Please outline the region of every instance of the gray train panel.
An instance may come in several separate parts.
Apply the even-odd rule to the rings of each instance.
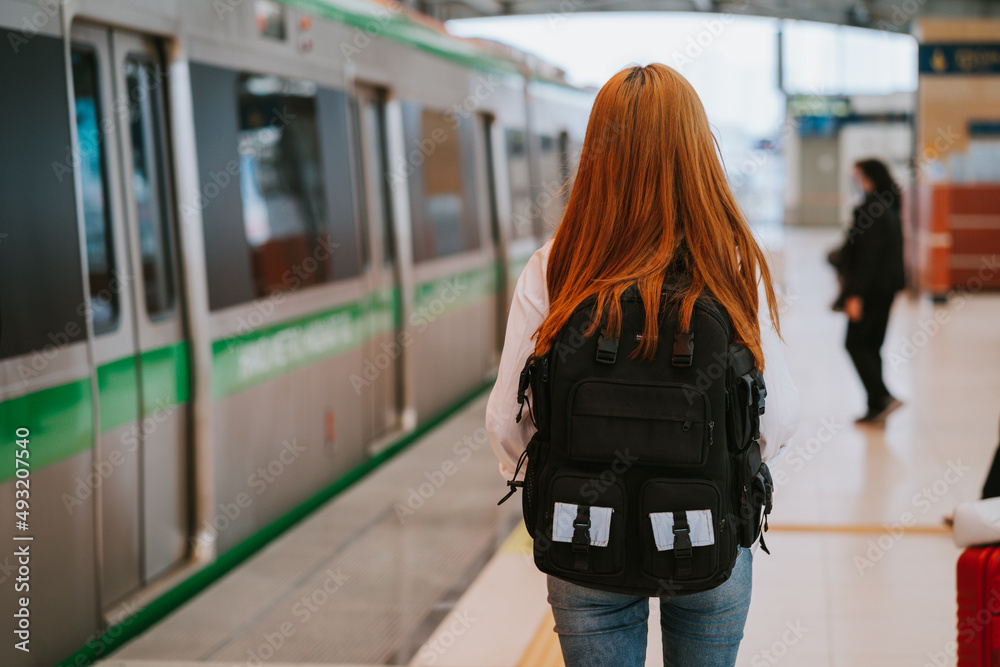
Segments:
[[[101,434],[101,462],[112,467],[113,473],[106,478],[101,485],[101,508],[103,545],[102,572],[102,605],[107,608],[138,589],[142,582],[141,559],[141,507],[138,501],[141,493],[140,450],[129,443],[127,435],[132,428],[130,424]]]
[[[186,442],[189,437],[189,405],[173,405],[152,415],[153,428],[144,431],[142,471],[144,484],[144,497],[142,519],[145,541],[142,565],[145,579],[152,582],[181,563],[188,554],[188,540],[190,533],[190,458],[188,448],[175,446],[179,442]]]
[[[13,548],[5,548],[0,559],[0,584],[5,590],[0,597],[0,614],[4,619],[6,641],[0,643],[0,664],[13,667],[49,667],[92,639],[97,627],[94,543],[95,533],[93,491],[100,482],[89,476],[94,472],[91,452],[86,452],[30,473],[31,490],[30,533],[34,538],[30,543],[29,582],[20,582],[31,587],[27,590],[16,591],[19,564]],[[21,596],[30,598],[30,654],[15,649],[12,622]],[[0,484],[0,511],[4,519],[0,535],[6,545],[15,545],[11,538],[14,527],[8,522],[14,515],[14,482]]]
[[[280,517],[360,463],[365,457],[360,421],[351,418],[361,413],[360,399],[349,380],[361,372],[361,350],[355,350],[243,391],[215,402],[216,484],[216,511],[211,532],[217,537],[219,551],[224,552],[251,534]],[[334,440],[328,441],[327,414],[333,414],[335,422]]]
[[[415,336],[412,348],[414,356],[419,388],[416,407],[420,420],[431,417],[481,385],[488,378],[491,367],[491,347],[487,344],[494,336],[493,319],[495,305],[494,296],[487,296],[474,303],[434,317],[436,301],[431,300],[426,311],[428,315],[426,329]],[[439,292],[445,299],[452,289],[446,287]],[[460,286],[464,280],[458,278],[457,282]]]

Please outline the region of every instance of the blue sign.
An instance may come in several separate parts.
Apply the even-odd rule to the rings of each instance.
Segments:
[[[969,137],[1000,137],[1000,121],[978,121],[970,120],[968,124]]]
[[[1000,43],[977,44],[973,43],[963,43],[935,44],[919,44],[918,58],[920,74],[935,75],[1000,75]]]

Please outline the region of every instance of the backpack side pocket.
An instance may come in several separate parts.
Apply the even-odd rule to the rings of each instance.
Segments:
[[[738,514],[737,527],[738,544],[747,548],[751,547],[761,535],[762,525],[766,531],[766,518],[771,510],[773,484],[767,465],[761,461],[759,445],[755,442],[734,457],[738,496],[734,505]]]
[[[547,454],[548,443],[541,443],[537,433],[529,442],[526,449],[527,453],[527,459],[522,498],[522,512],[526,528],[529,534],[534,538],[538,519],[538,512],[539,506],[538,499],[540,490],[539,485],[539,473],[544,463],[543,457]]]

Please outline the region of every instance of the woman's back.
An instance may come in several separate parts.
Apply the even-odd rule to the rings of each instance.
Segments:
[[[741,547],[729,580],[706,591],[680,597],[670,595],[685,588],[667,579],[692,576],[690,549],[725,551],[735,547],[722,497],[704,493],[680,502],[680,491],[694,490],[668,471],[704,464],[704,452],[715,453],[713,467],[723,477],[699,486],[726,494],[728,447],[721,441],[713,451],[709,417],[684,418],[657,435],[639,423],[663,411],[664,402],[677,402],[678,414],[697,410],[687,393],[667,396],[674,365],[691,364],[700,352],[685,353],[693,332],[695,350],[724,356],[728,339],[748,350],[749,368],[763,371],[768,390],[767,409],[760,421],[762,455],[768,459],[789,438],[797,421],[798,397],[783,361],[777,330],[777,306],[767,262],[729,188],[703,108],[690,84],[669,67],[656,64],[619,71],[597,94],[569,201],[552,240],[533,255],[515,287],[497,381],[487,406],[486,425],[503,474],[510,481],[526,458],[534,471],[559,450],[567,463],[594,474],[552,473],[539,484],[544,505],[537,516],[526,510],[526,518],[541,526],[534,534],[536,549],[560,549],[558,567],[568,568],[564,577],[548,576],[549,593],[566,665],[644,664],[646,598],[590,582],[567,573],[631,566],[603,551],[625,543],[618,532],[629,529],[632,540],[658,537],[650,559],[676,568],[660,587],[665,659],[681,665],[731,665],[735,660],[749,599],[751,553]],[[550,446],[538,439],[531,419],[519,419],[518,395],[526,392],[521,372],[529,358],[546,358],[572,319],[580,330],[569,347],[594,346],[598,363],[618,363],[616,371],[597,369],[606,379],[594,398],[593,424],[574,437],[592,440],[595,449],[575,462],[563,443]],[[709,293],[727,317],[709,325],[726,333],[716,342],[697,338],[706,325],[693,322],[696,302]],[[653,502],[667,509],[644,513],[632,483],[637,475],[660,479]],[[609,461],[603,476],[597,474],[608,451],[630,448],[650,455],[620,471]],[[659,456],[690,439],[692,456],[681,462]],[[649,382],[619,382],[612,375],[636,368]],[[725,421],[723,394],[717,393],[711,421]],[[651,384],[664,396],[646,401]],[[663,290],[668,271],[674,274],[673,289]],[[608,484],[620,485],[622,495],[608,494]],[[625,316],[621,297],[628,291],[629,316]],[[665,320],[674,332],[660,334]],[[623,322],[630,340],[621,340]],[[591,314],[582,318],[581,303]],[[701,401],[706,416],[710,401]],[[696,378],[685,381],[696,390]]]

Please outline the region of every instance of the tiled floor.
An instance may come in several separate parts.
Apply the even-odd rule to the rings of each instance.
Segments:
[[[755,555],[753,600],[738,663],[742,667],[916,667],[954,665],[955,609],[954,567],[958,552],[940,521],[959,502],[976,498],[997,442],[1000,395],[1000,295],[966,293],[941,306],[902,295],[895,305],[885,347],[887,385],[905,403],[884,429],[855,427],[852,420],[863,410],[863,392],[843,347],[845,318],[828,310],[835,287],[823,255],[838,239],[828,231],[799,231],[770,239],[785,292],[782,320],[790,367],[801,393],[804,413],[800,431],[772,469],[779,483],[767,541],[773,555]],[[383,521],[380,516],[451,453],[451,443],[481,426],[483,401],[479,401],[256,557],[107,661],[107,667],[160,667],[247,664],[245,649],[280,616],[291,592],[309,581],[289,573],[284,553],[296,552],[304,567],[317,572],[340,559],[352,569],[350,587],[331,600],[329,621],[314,622],[307,644],[287,648],[265,665],[348,662],[362,655],[381,656],[375,663],[411,655],[411,664],[459,667],[503,667],[559,664],[542,578],[533,565],[523,529],[517,528],[470,585],[466,578],[479,569],[475,559],[439,540],[471,540],[468,552],[502,540],[509,516],[489,507],[502,487],[491,454],[482,450],[410,522]],[[247,578],[270,597],[252,611],[224,607]],[[200,648],[172,656],[166,648],[185,632],[200,639]],[[658,633],[651,631],[647,665],[660,665]],[[436,549],[448,555],[451,565],[423,570]],[[390,581],[402,593],[391,600],[378,592]],[[363,631],[362,610],[383,629]],[[364,605],[366,589],[386,605]],[[422,622],[406,618],[406,609],[426,615]],[[356,646],[382,640],[394,648]],[[342,637],[348,620],[355,642]],[[364,541],[378,539],[383,552]],[[356,648],[338,655],[337,645]],[[146,662],[169,658],[191,662]],[[655,604],[649,627],[656,629]]]

